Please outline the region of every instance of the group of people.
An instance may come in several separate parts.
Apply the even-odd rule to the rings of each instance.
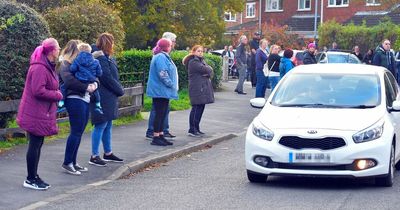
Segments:
[[[45,39],[35,50],[31,55],[30,66],[26,78],[25,85],[17,116],[17,124],[27,132],[27,137],[29,142],[26,157],[28,175],[23,183],[23,187],[39,190],[45,190],[52,187],[38,175],[38,167],[45,136],[56,135],[58,131],[56,116],[59,109],[66,108],[69,117],[70,133],[66,142],[64,160],[61,166],[68,174],[79,175],[83,172],[87,172],[88,168],[81,166],[77,161],[78,152],[82,137],[90,116],[91,122],[94,126],[91,136],[92,151],[89,160],[89,164],[97,166],[106,166],[108,161],[113,162],[124,162],[114,154],[112,148],[112,121],[118,117],[118,97],[124,96],[124,90],[119,79],[118,67],[115,60],[112,56],[114,52],[114,36],[109,33],[102,33],[93,46],[78,40],[70,40],[62,50],[56,39],[52,38]],[[169,131],[168,120],[170,99],[178,99],[178,92],[179,88],[177,68],[169,55],[175,44],[176,35],[166,31],[153,50],[153,56],[151,61],[146,93],[153,101],[146,137],[151,138],[151,145],[165,146],[174,144],[165,138],[175,138]],[[189,78],[189,94],[192,107],[189,118],[188,136],[199,137],[205,134],[200,130],[200,123],[205,105],[214,102],[214,95],[211,80],[214,71],[205,61],[203,57],[204,48],[199,45],[195,45],[188,56],[183,59],[183,64],[187,67]],[[99,147],[102,142],[104,152],[102,157],[100,157]]]
[[[23,184],[24,187],[39,190],[47,190],[51,185],[42,180],[37,173],[44,137],[57,134],[58,130],[56,118],[57,104],[61,107],[65,107],[69,115],[70,133],[67,140],[62,168],[67,172],[74,175],[79,175],[83,172],[88,172],[87,168],[80,165],[77,161],[77,155],[82,136],[89,119],[89,111],[94,129],[92,133],[92,153],[88,163],[105,167],[105,161],[120,162],[124,161],[112,153],[112,122],[117,116],[117,103],[118,97],[123,95],[124,91],[119,80],[117,65],[111,57],[113,53],[114,41],[113,34],[103,33],[98,38],[96,44],[92,46],[79,40],[70,40],[62,51],[56,39],[52,38],[45,39],[35,50],[31,55],[30,66],[26,77],[26,81],[17,116],[17,124],[27,132],[29,143],[26,158],[28,175]],[[100,142],[103,142],[104,153],[103,158],[99,158],[99,150]],[[57,72],[56,68],[56,62],[61,62]],[[93,103],[91,103],[91,95],[93,95]],[[105,98],[108,100],[100,100]]]
[[[281,78],[297,64],[292,62],[293,50],[289,49],[284,49],[282,58],[279,53],[282,49],[277,45],[269,46],[269,41],[265,39],[261,39],[260,32],[255,32],[253,38],[250,42],[245,35],[240,36],[237,48],[232,60],[234,59],[239,76],[238,83],[234,91],[240,94],[248,94],[243,91],[243,83],[250,73],[252,87],[256,87],[255,97],[265,97],[265,92],[268,87],[273,90]],[[400,80],[398,69],[400,69],[400,52],[396,53],[390,48],[390,41],[386,39],[375,49],[369,49],[364,56],[360,51],[359,46],[354,46],[352,54],[353,54],[363,63],[373,65],[382,66],[388,69],[395,76],[397,80]],[[303,64],[316,64],[317,62],[316,56],[317,52],[317,47],[315,43],[311,41],[307,46],[303,53]],[[333,42],[330,49],[324,47],[324,51],[340,51],[336,42]],[[232,50],[224,51],[223,56],[227,55],[227,52],[231,52]]]

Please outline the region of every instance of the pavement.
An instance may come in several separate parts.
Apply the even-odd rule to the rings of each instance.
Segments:
[[[92,166],[88,164],[91,152],[91,143],[90,132],[83,135],[78,155],[78,163],[83,166],[88,167],[89,171],[79,176],[72,175],[65,173],[61,167],[63,161],[65,148],[65,139],[56,140],[45,144],[42,149],[38,172],[41,178],[53,186],[47,191],[36,191],[22,187],[23,182],[26,178],[26,155],[27,145],[20,146],[0,154],[0,209],[34,209],[48,204],[94,187],[105,184],[129,174],[137,172],[153,163],[165,161],[173,157],[192,152],[217,143],[243,134],[250,123],[260,110],[249,107],[249,100],[254,97],[255,88],[251,88],[250,83],[245,82],[244,90],[248,95],[239,95],[233,91],[236,85],[236,81],[222,82],[222,90],[215,93],[215,103],[207,105],[200,125],[201,129],[207,135],[201,138],[187,136],[189,114],[190,110],[170,112],[170,131],[176,136],[173,146],[162,147],[150,145],[150,141],[145,138],[148,120],[145,120],[124,126],[114,127],[112,136],[114,154],[124,159],[124,163],[110,163],[105,167]]]

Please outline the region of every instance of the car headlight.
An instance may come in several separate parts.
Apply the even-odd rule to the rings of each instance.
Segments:
[[[359,143],[371,141],[377,139],[381,137],[383,133],[384,123],[383,121],[379,121],[379,122],[353,135],[353,139],[355,143]]]
[[[270,141],[273,139],[274,135],[274,133],[270,130],[261,124],[261,122],[257,119],[256,118],[253,122],[252,127],[252,131],[254,135],[262,139]]]

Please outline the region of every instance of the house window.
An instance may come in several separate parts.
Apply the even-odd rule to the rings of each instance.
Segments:
[[[232,22],[236,21],[236,14],[234,15],[233,16],[231,12],[225,12],[225,21]]]
[[[369,6],[379,6],[380,4],[380,0],[366,0],[366,5]]]
[[[266,0],[266,11],[283,11],[282,4],[282,0]]]
[[[247,3],[246,6],[246,18],[254,18],[255,16],[255,3]]]
[[[349,0],[329,0],[329,6],[336,7],[348,6],[349,4]]]
[[[298,10],[311,10],[311,0],[298,0]]]

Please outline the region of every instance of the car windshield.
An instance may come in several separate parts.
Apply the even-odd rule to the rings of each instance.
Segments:
[[[329,74],[307,73],[297,73],[289,75],[283,80],[276,91],[272,99],[271,104],[275,106],[294,107],[309,107],[332,108],[372,108],[378,106],[381,100],[379,76],[375,75],[343,74]]]
[[[331,63],[348,63],[349,61],[349,55],[343,54],[329,54],[328,57],[328,62]]]

